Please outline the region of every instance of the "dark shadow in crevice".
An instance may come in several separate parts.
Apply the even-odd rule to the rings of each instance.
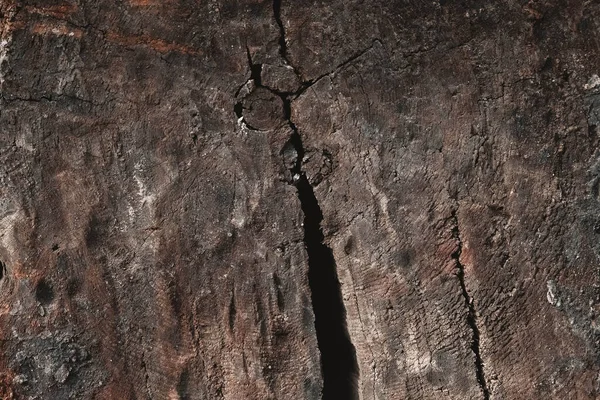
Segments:
[[[52,287],[46,280],[42,279],[37,284],[35,290],[35,294],[36,300],[40,302],[41,304],[46,305],[50,303],[54,300],[54,291]]]
[[[346,322],[346,313],[335,261],[332,250],[325,245],[323,232],[321,226],[323,215],[312,186],[302,168],[305,152],[299,132],[292,120],[291,101],[316,81],[304,82],[296,92],[282,92],[270,87],[263,86],[261,77],[262,65],[254,63],[248,48],[247,54],[251,80],[256,88],[265,88],[280,98],[283,104],[283,115],[292,133],[284,148],[294,147],[296,154],[296,158],[292,166],[288,166],[291,175],[288,182],[296,187],[304,217],[303,225],[304,231],[304,242],[308,257],[308,277],[315,320],[315,327],[318,345],[321,357],[321,369],[323,381],[323,400],[358,400],[358,384],[359,371],[355,348],[351,341]],[[281,56],[285,62],[293,68],[288,61],[284,27],[280,16],[281,0],[274,0],[273,5],[274,16],[280,31],[279,43]],[[238,119],[243,119],[244,106],[241,99],[234,106],[234,112]],[[242,91],[240,87],[235,97]]]
[[[305,175],[302,173],[296,184],[304,216],[304,240],[308,255],[309,271],[308,277],[310,286],[318,345],[321,355],[321,360],[323,380],[323,400],[354,400],[358,398],[357,387],[359,372],[355,349],[350,338],[346,322],[346,313],[332,250],[323,243],[324,237],[320,224],[323,218],[322,212],[316,199],[313,189]]]

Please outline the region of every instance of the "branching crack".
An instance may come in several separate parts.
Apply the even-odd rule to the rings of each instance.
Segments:
[[[490,396],[489,389],[486,382],[483,363],[480,352],[480,333],[477,321],[477,315],[473,299],[468,293],[465,282],[465,270],[460,260],[463,246],[461,239],[457,215],[454,209],[452,213],[453,225],[452,233],[458,244],[457,250],[452,254],[452,258],[455,260],[457,268],[457,275],[468,312],[467,318],[467,322],[472,331],[472,337],[471,348],[475,357],[476,378],[481,389],[485,400],[489,400]]]
[[[243,102],[245,97],[250,93],[245,93],[244,95],[240,96],[244,88],[251,82],[255,87],[262,87],[262,64],[254,64],[249,50],[247,47],[247,57],[250,74],[250,77],[236,90],[235,97],[239,99],[234,105],[234,112],[239,122],[244,124],[248,129],[256,131],[259,130],[247,123],[243,116],[244,106]],[[266,88],[272,92],[274,91],[269,88]]]
[[[332,250],[324,244],[324,236],[321,226],[323,215],[312,186],[302,168],[305,151],[299,131],[291,118],[291,101],[290,96],[272,91],[282,99],[284,106],[284,116],[292,132],[288,143],[292,145],[296,152],[296,162],[290,167],[291,179],[290,183],[296,187],[304,217],[304,242],[308,257],[309,270],[308,277],[315,320],[315,327],[320,354],[323,382],[322,400],[353,400],[358,398],[357,384],[359,372],[355,348],[351,341],[346,322],[346,313],[335,261]]]
[[[294,96],[297,97],[309,88],[318,82],[325,77],[334,74],[343,69],[347,66],[373,49],[376,43],[382,45],[382,42],[378,39],[374,39],[372,44],[368,47],[361,50],[351,56],[347,59],[336,66],[331,70],[316,77],[310,80],[304,80],[301,85],[299,89],[294,93]]]
[[[300,134],[292,120],[291,111],[291,102],[300,92],[314,82],[302,86],[295,92],[282,92],[264,85],[261,78],[262,65],[253,62],[250,52],[247,51],[250,79],[236,92],[236,97],[241,97],[234,106],[234,112],[238,119],[247,126],[243,118],[244,106],[243,101],[247,94],[242,94],[242,89],[249,84],[257,88],[264,88],[281,99],[283,106],[283,117],[291,132],[290,137],[285,148],[294,150],[296,156],[288,166],[290,174],[288,183],[296,187],[303,213],[304,243],[308,257],[308,278],[315,321],[315,328],[321,359],[323,385],[322,400],[354,400],[358,398],[357,384],[359,372],[355,348],[351,341],[346,322],[346,313],[335,261],[332,250],[324,243],[324,236],[321,226],[323,215],[312,186],[302,168],[302,164],[305,152]],[[274,0],[273,6],[275,18],[280,28],[280,56],[288,63],[284,29],[280,16],[281,0]]]
[[[325,238],[321,226],[323,215],[312,186],[302,168],[305,152],[300,134],[292,119],[290,103],[304,91],[325,76],[333,73],[364,54],[374,45],[358,53],[340,65],[332,72],[309,81],[304,81],[295,92],[283,92],[262,84],[262,64],[254,63],[248,48],[247,55],[250,78],[236,91],[237,102],[234,106],[234,112],[240,123],[251,129],[244,119],[244,99],[256,88],[264,88],[281,99],[283,106],[283,117],[291,132],[290,137],[284,148],[294,150],[295,154],[288,164],[290,176],[288,183],[296,187],[303,213],[304,243],[308,257],[308,278],[315,321],[315,328],[320,355],[323,384],[322,400],[358,400],[357,384],[359,376],[359,371],[355,348],[351,341],[346,322],[346,312],[336,265],[332,250],[324,242]],[[289,61],[284,26],[281,19],[281,0],[274,0],[273,5],[274,17],[280,30],[279,47],[280,56],[294,71],[300,79],[300,75]]]
[[[333,74],[342,69],[349,64],[362,56],[369,51],[372,50],[376,43],[382,45],[382,41],[375,38],[370,46],[354,54],[347,59],[336,66],[331,70],[312,79],[305,80],[299,71],[289,59],[285,28],[281,16],[281,6],[282,0],[273,0],[273,8],[274,18],[279,29],[279,53],[284,62],[292,69],[301,82],[301,84],[297,90],[286,94],[295,98],[297,97],[313,85],[325,77]]]

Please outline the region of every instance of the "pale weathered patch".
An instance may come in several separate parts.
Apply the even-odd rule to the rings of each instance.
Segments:
[[[588,81],[584,86],[585,91],[586,90],[590,90],[600,86],[600,77],[596,74],[594,74]]]

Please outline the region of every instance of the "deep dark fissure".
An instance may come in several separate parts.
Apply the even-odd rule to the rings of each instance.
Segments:
[[[321,226],[323,215],[312,186],[302,169],[302,161],[304,157],[304,150],[301,138],[296,127],[291,120],[289,98],[284,98],[285,116],[293,133],[290,138],[290,142],[297,151],[297,159],[295,165],[290,169],[304,215],[304,242],[308,257],[308,277],[315,320],[315,329],[320,353],[323,382],[322,400],[353,400],[359,398],[357,385],[359,372],[355,348],[351,341],[346,322],[346,313],[335,261],[332,250],[324,242],[324,236]]]
[[[289,63],[287,51],[287,44],[285,39],[286,35],[285,34],[285,29],[281,17],[281,4],[282,0],[273,0],[273,13],[275,21],[279,29],[279,51],[280,55],[285,62],[293,68],[293,66]]]
[[[311,292],[316,332],[321,358],[323,381],[323,400],[334,400],[357,399],[357,392],[358,368],[355,349],[350,339],[346,323],[346,314],[332,250],[323,243],[324,238],[320,225],[323,216],[311,186],[305,175],[301,174],[296,184],[304,216],[304,241],[308,255],[309,270],[308,275]]]
[[[346,311],[344,305],[333,252],[324,242],[324,236],[321,226],[323,215],[312,186],[302,168],[302,161],[304,157],[304,150],[301,138],[291,118],[291,101],[288,94],[278,92],[266,87],[282,99],[284,116],[292,132],[288,142],[295,149],[297,156],[294,164],[290,169],[291,178],[288,182],[296,187],[303,214],[304,242],[308,258],[308,277],[314,316],[316,334],[321,360],[321,370],[323,381],[322,400],[358,400],[358,385],[359,371],[355,348],[351,341],[346,322]],[[234,108],[237,118],[243,118],[243,107],[238,102]],[[252,71],[260,71],[258,66]]]
[[[472,332],[471,349],[475,357],[475,362],[476,378],[481,389],[485,400],[489,400],[490,395],[485,376],[482,358],[480,352],[480,333],[477,322],[477,316],[474,303],[466,288],[464,267],[460,261],[460,256],[462,252],[462,243],[460,236],[456,211],[452,216],[454,221],[453,236],[458,240],[458,247],[451,257],[455,260],[457,268],[457,275],[466,307],[468,311],[467,318],[467,322]]]
[[[292,119],[291,110],[291,101],[311,85],[313,81],[303,82],[295,92],[281,92],[262,84],[262,64],[254,63],[249,50],[247,49],[250,78],[256,87],[265,88],[280,98],[283,105],[283,116],[292,132],[285,148],[293,147],[296,153],[295,161],[289,168],[290,176],[288,182],[296,187],[303,214],[304,243],[308,258],[308,278],[315,321],[315,328],[321,361],[321,372],[323,380],[322,400],[358,400],[358,384],[359,371],[355,348],[351,341],[346,322],[346,313],[335,261],[332,250],[324,243],[324,236],[321,226],[323,215],[312,186],[302,168],[302,162],[305,153],[301,137]],[[280,15],[281,9],[281,0],[274,0],[273,5],[274,17],[280,31],[279,52],[283,60],[292,67],[299,77],[298,71],[289,63],[284,28]],[[234,106],[234,112],[237,118],[243,120],[243,97]],[[236,93],[236,98],[241,90]]]

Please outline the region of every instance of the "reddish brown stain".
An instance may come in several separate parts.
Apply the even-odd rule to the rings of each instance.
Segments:
[[[69,36],[79,39],[82,37],[83,33],[80,29],[72,29],[68,27],[63,23],[56,24],[52,23],[36,23],[32,29],[32,33],[39,35],[46,35]]]
[[[73,14],[78,10],[77,5],[69,4],[64,4],[60,5],[41,7],[28,6],[24,8],[28,11],[27,12],[56,18],[59,19],[65,19],[69,16]]]
[[[177,43],[171,42],[144,34],[140,35],[124,35],[117,32],[108,32],[105,37],[110,42],[124,46],[146,46],[160,53],[165,54],[171,52],[175,52],[192,55],[202,55],[201,51],[192,47]],[[70,36],[80,40],[83,35],[83,30],[68,26],[66,22],[38,22],[33,25],[31,32],[37,35],[47,35]],[[77,11],[77,7],[70,5],[60,5],[40,8],[36,7],[26,7],[26,10],[30,13],[62,19],[66,18]],[[156,6],[165,4],[151,0],[134,0],[130,3],[135,6]],[[26,25],[22,22],[19,24],[13,23],[6,27],[11,31]]]
[[[108,32],[106,36],[107,40],[114,43],[125,46],[145,46],[163,54],[171,52],[175,52],[192,55],[201,55],[202,53],[200,50],[184,45],[171,42],[145,35],[124,35],[114,32]]]
[[[14,378],[14,374],[9,371],[0,374],[0,398],[6,400],[14,399],[14,393],[12,387],[12,382]]]

